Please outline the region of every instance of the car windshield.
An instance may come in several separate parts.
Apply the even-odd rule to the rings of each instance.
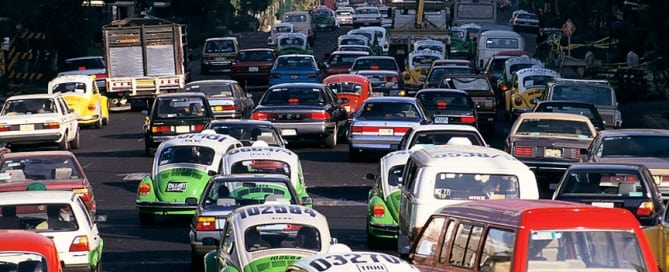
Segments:
[[[369,102],[364,105],[358,116],[359,119],[368,120],[395,120],[418,121],[422,118],[416,106],[410,103],[398,102]]]
[[[184,89],[188,92],[201,92],[209,96],[214,96],[212,95],[229,97],[233,96],[232,85],[227,83],[215,84],[198,84],[195,83],[191,84],[187,84]]]
[[[0,218],[0,229],[24,229],[40,233],[57,232],[70,232],[79,230],[78,222],[72,207],[67,203],[41,203],[37,204],[7,205],[1,206],[2,214]]]
[[[434,60],[440,59],[440,57],[431,55],[417,55],[419,56],[414,56],[411,61],[412,62],[412,66],[417,67],[430,67],[432,64]]]
[[[456,89],[465,90],[490,90],[490,84],[486,78],[453,78],[449,80],[452,82],[452,88]],[[445,81],[442,86],[448,86],[449,84]],[[448,81],[449,79],[443,80]]]
[[[306,69],[304,68],[313,69],[318,69],[312,57],[294,57],[282,57],[278,58],[276,63],[274,69],[278,68],[293,69]]]
[[[157,116],[161,118],[191,117],[198,117],[205,116],[206,111],[205,106],[204,98],[200,97],[175,97],[171,98],[159,98],[157,101]]]
[[[346,66],[351,66],[351,64],[361,55],[348,53],[349,54],[332,54],[329,59],[328,63],[329,65]]]
[[[361,45],[365,46],[367,45],[367,41],[362,39],[354,38],[344,38],[339,41],[339,45]]]
[[[335,94],[346,93],[361,94],[362,89],[362,85],[356,82],[335,82],[337,83],[332,83],[328,84],[328,86]]]
[[[73,180],[85,178],[80,173],[78,164],[69,156],[34,156],[36,157],[26,158],[8,159],[3,161],[0,170],[0,183],[5,182],[11,182],[26,179],[37,181],[44,180]]]
[[[28,115],[32,114],[53,113],[57,112],[54,99],[49,98],[36,98],[32,99],[13,99],[6,101],[2,109],[1,115],[6,115],[10,116],[15,115]]]
[[[262,97],[262,101],[258,104],[265,105],[315,105],[320,105],[325,103],[325,97],[326,95],[322,89],[318,88],[312,88],[304,87],[306,88],[294,87],[287,87],[285,88],[273,88],[267,91],[267,93]]]
[[[493,199],[516,199],[520,197],[518,189],[519,185],[517,177],[513,175],[493,174],[450,173],[447,172],[437,173],[434,185],[433,195],[435,199],[442,200],[470,200]]]
[[[462,29],[456,29],[452,28],[451,31],[451,38],[456,40],[465,41],[467,37],[466,30]]]
[[[486,145],[482,141],[480,137],[473,132],[461,131],[457,131],[452,130],[448,131],[431,131],[417,132],[414,136],[407,149],[409,149],[415,145],[427,147],[442,145],[446,145],[453,138],[465,138],[474,145],[481,146]]]
[[[244,238],[246,251],[251,252],[270,249],[274,250],[279,249],[299,248],[314,251],[320,251],[321,247],[321,235],[318,229],[312,226],[300,224],[296,224],[292,222],[281,223],[257,225],[247,228],[244,232]]]
[[[62,82],[64,83],[55,84],[52,88],[52,92],[57,93],[55,92],[66,93],[71,93],[86,94],[86,92],[87,84],[83,82]]]
[[[393,59],[388,59],[382,58],[384,59],[366,58],[358,58],[353,65],[353,70],[390,70],[394,71],[398,70],[396,63]]]
[[[217,207],[232,206],[241,206],[246,205],[261,204],[270,199],[277,200],[286,200],[287,202],[296,203],[292,196],[289,186],[286,182],[278,181],[236,181],[228,180],[222,181],[214,179],[212,184],[209,185],[203,195],[204,201],[203,205],[208,208],[212,209]]]
[[[274,54],[270,51],[240,51],[238,55],[237,54],[236,62],[273,62],[274,60]]]
[[[635,135],[637,136],[612,136],[606,137],[600,142],[595,154],[598,158],[621,157],[656,157],[669,158],[669,137]]]
[[[256,174],[260,173],[265,174],[282,174],[290,177],[291,172],[290,165],[283,161],[278,160],[262,159],[257,160],[244,160],[233,163],[231,167],[231,174]]]
[[[88,58],[86,59],[74,59],[66,60],[62,69],[62,71],[74,71],[78,70],[101,69],[105,69],[105,64],[102,58]]]
[[[420,92],[416,97],[422,104],[427,111],[434,112],[452,109],[463,110],[469,109],[470,110],[474,108],[473,102],[468,98],[466,94],[461,93],[441,92]]]
[[[358,74],[365,76],[370,80],[373,90],[377,91],[381,91],[389,89],[395,90],[400,89],[400,85],[399,76],[396,74],[390,74],[368,73],[363,73]]]
[[[165,148],[160,152],[159,157],[159,161],[158,165],[161,166],[171,164],[183,163],[194,164],[198,164],[207,166],[212,165],[213,159],[214,159],[215,151],[212,147],[206,146],[197,146],[186,145],[182,146],[174,146]]]
[[[356,9],[356,14],[380,14],[378,10],[379,9],[373,9],[363,8],[359,8],[361,9]]]
[[[530,68],[534,65],[537,65],[534,63],[520,63],[518,64],[510,65],[509,68],[508,74],[511,75],[512,75],[517,71],[522,70],[520,69]]]
[[[635,172],[613,171],[571,171],[566,174],[563,179],[562,184],[558,193],[558,199],[562,196],[567,197],[571,197],[585,195],[590,195],[589,198],[593,198],[592,193],[607,199],[616,198],[647,198],[645,185],[641,181],[639,173]]]
[[[205,48],[205,52],[208,53],[227,53],[234,52],[235,50],[234,44],[233,40],[211,40],[206,42]]]
[[[215,124],[208,124],[204,129],[212,129],[217,133],[231,136],[242,142],[245,146],[249,146],[256,141],[261,140],[272,146],[281,146],[282,143],[274,128],[267,126],[261,126],[250,124],[241,124],[225,123],[219,124],[213,123]]]
[[[304,15],[288,15],[284,17],[284,22],[290,22],[288,23],[297,22],[305,22],[307,21],[307,17]]]
[[[2,271],[47,271],[48,262],[44,256],[38,253],[19,251],[6,250],[6,251],[0,252],[0,269],[3,269]],[[28,268],[28,270],[23,270],[23,268]],[[8,270],[4,270],[3,268],[8,268]]]
[[[449,75],[466,74],[472,74],[470,68],[462,66],[440,66],[432,68],[427,80],[428,86],[433,87],[438,87],[440,81],[445,77]],[[446,83],[442,86],[447,86],[448,83]]]
[[[331,12],[329,10],[323,9],[314,9],[316,10],[312,10],[312,16],[325,17],[331,17]]]
[[[633,231],[629,230],[614,230],[600,229],[594,230],[577,228],[577,229],[531,230],[529,236],[529,249],[527,253],[527,271],[542,271],[555,269],[561,270],[557,267],[567,267],[562,269],[575,271],[602,270],[631,271],[647,271],[648,268],[644,260],[640,245]]]
[[[515,135],[538,136],[549,136],[547,137],[555,136],[575,138],[586,139],[594,137],[587,123],[582,121],[547,119],[523,119],[515,132]]]
[[[303,38],[298,36],[287,36],[289,37],[284,36],[279,38],[279,46],[283,48],[289,48],[287,47],[294,48],[305,48],[306,46],[306,39]]]
[[[575,100],[593,104],[597,106],[609,106],[607,107],[615,106],[614,91],[611,87],[607,86],[577,85],[564,85],[556,84],[553,88],[552,96],[549,100]]]

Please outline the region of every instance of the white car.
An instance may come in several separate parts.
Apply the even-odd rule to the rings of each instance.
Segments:
[[[281,271],[297,260],[313,255],[330,252],[351,251],[348,246],[336,243],[336,239],[332,238],[326,217],[314,209],[298,205],[291,205],[278,201],[273,203],[266,200],[265,204],[245,206],[234,210],[227,219],[226,226],[221,233],[221,242],[217,243],[215,239],[205,237],[203,244],[213,243],[218,245],[216,250],[208,252],[204,258],[205,272],[224,271],[267,271],[271,267],[273,271]],[[277,197],[270,193],[268,198]],[[283,198],[282,194],[279,198]]]
[[[78,195],[71,191],[49,190],[3,192],[0,201],[3,214],[0,229],[22,229],[36,232],[50,238],[54,243],[58,251],[59,258],[63,265],[63,271],[100,271],[103,243],[96,222],[105,222],[106,216],[97,214],[96,218],[92,218],[84,202]]]
[[[462,142],[465,138],[471,145],[482,146],[488,146],[488,145],[483,137],[476,127],[470,125],[458,124],[427,124],[414,127],[407,131],[397,147],[398,150],[410,150],[415,146],[429,147],[448,144],[453,140]]]
[[[78,119],[78,114],[68,107],[66,102],[61,94],[31,94],[27,95],[20,95],[9,97],[5,102],[0,113],[0,142],[4,142],[11,146],[16,145],[41,144],[54,145],[58,145],[61,150],[77,149],[80,145]]]
[[[421,271],[413,265],[395,256],[386,253],[363,251],[352,251],[350,252],[340,252],[321,254],[300,259],[287,268],[285,272],[339,272],[362,271],[391,271],[414,272]]]
[[[367,27],[361,27],[358,29],[368,31],[374,34],[375,42],[377,43],[374,45],[378,46],[381,51],[377,53],[384,55],[388,55],[389,53],[389,41],[388,43],[389,38],[388,36],[387,29],[383,27],[375,26],[371,26]]]
[[[57,76],[68,75],[86,75],[90,76],[95,79],[98,88],[102,91],[106,90],[106,65],[103,56],[84,56],[82,57],[70,58],[65,60],[64,65],[61,69]]]
[[[342,8],[338,8],[335,12],[335,17],[337,22],[340,26],[345,25],[352,25],[353,23],[353,17],[354,9],[350,7],[340,7]]]
[[[291,23],[275,23],[272,27],[270,33],[270,35],[267,42],[268,46],[276,46],[277,41],[279,36],[282,34],[295,32],[295,28],[293,24]]]
[[[356,28],[362,26],[382,26],[382,19],[378,7],[366,6],[362,7],[357,7],[353,15],[353,27]]]
[[[515,28],[521,27],[534,28],[539,28],[539,18],[536,14],[523,10],[517,10],[512,13],[512,16],[508,23]]]

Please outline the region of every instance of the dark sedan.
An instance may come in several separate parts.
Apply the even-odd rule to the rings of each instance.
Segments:
[[[236,80],[230,80],[220,79],[218,80],[206,80],[194,81],[186,84],[184,88],[186,92],[201,92],[205,94],[212,110],[215,118],[240,119],[248,119],[255,105],[251,95],[244,90]]]
[[[497,104],[495,94],[491,84],[484,75],[464,75],[449,75],[442,77],[441,84],[437,88],[449,88],[462,90],[466,91],[476,104],[477,110],[477,121],[480,129],[487,134],[492,135],[495,131],[495,125],[497,118],[496,106]]]
[[[313,139],[323,142],[327,148],[335,148],[338,138],[345,134],[348,115],[339,102],[336,96],[328,87],[318,83],[289,83],[274,85],[267,90],[260,100],[252,115],[253,120],[265,120],[271,122],[280,129],[282,136],[287,139]]]
[[[589,205],[616,208],[623,208],[632,212],[643,226],[654,226],[658,224],[665,208],[659,191],[649,171],[645,166],[632,164],[578,163],[568,168],[562,178],[553,196],[553,200],[561,200],[581,203]]]
[[[268,85],[269,73],[276,59],[277,55],[275,50],[271,48],[254,48],[250,49],[244,49],[240,50],[234,62],[233,62],[230,75],[231,79],[238,81],[242,86],[264,86]]]
[[[603,120],[594,104],[590,103],[583,102],[577,101],[565,101],[551,100],[549,101],[541,101],[537,103],[533,109],[533,112],[555,112],[576,114],[585,116],[589,118],[597,130],[604,130],[604,124]]]
[[[416,97],[425,108],[427,114],[431,119],[434,124],[463,124],[472,125],[478,128],[476,106],[474,102],[465,91],[454,89],[423,89],[416,92]]]

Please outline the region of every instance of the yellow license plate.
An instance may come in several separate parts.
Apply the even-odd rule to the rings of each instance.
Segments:
[[[544,157],[548,157],[557,158],[562,157],[562,151],[559,149],[545,149],[544,153]]]
[[[34,125],[32,124],[23,124],[25,125],[20,125],[20,131],[34,131]]]
[[[136,80],[136,85],[140,86],[141,84],[141,86],[154,85],[154,81],[150,80],[138,80],[137,82]]]

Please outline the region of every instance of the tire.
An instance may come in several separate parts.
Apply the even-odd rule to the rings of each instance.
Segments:
[[[109,115],[109,110],[108,110],[110,107],[110,103],[108,99],[107,101],[107,113],[106,117],[103,117],[103,125],[105,125],[105,126],[110,124]]]
[[[92,272],[100,272],[104,271],[102,269],[102,262],[100,259],[96,266],[92,269]]]
[[[337,145],[338,131],[337,126],[335,126],[334,131],[329,135],[325,138],[325,146],[328,148],[333,148]]]
[[[66,151],[70,149],[70,143],[67,139],[67,136],[64,136],[63,140],[59,143],[59,148],[60,150],[64,150]],[[68,133],[70,132],[65,132]]]
[[[141,225],[144,226],[153,224],[155,222],[155,218],[153,214],[138,213],[139,220]]]
[[[79,149],[80,147],[80,132],[78,129],[77,131],[74,138],[70,143],[71,150],[72,149]]]

